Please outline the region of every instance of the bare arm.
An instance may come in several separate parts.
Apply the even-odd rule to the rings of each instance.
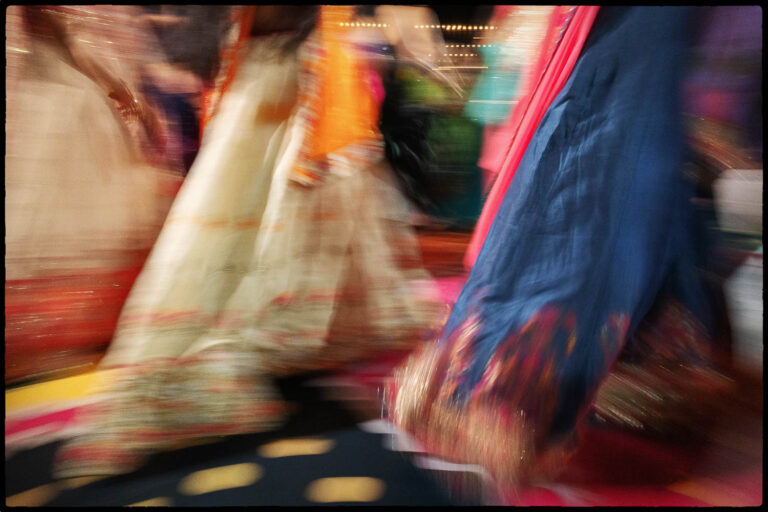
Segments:
[[[133,103],[133,96],[124,82],[112,74],[93,57],[87,46],[79,42],[72,29],[71,22],[67,21],[66,17],[47,7],[36,7],[28,7],[34,23],[39,24],[41,28],[51,35],[67,53],[78,69],[95,82],[108,94],[119,102],[127,105]]]

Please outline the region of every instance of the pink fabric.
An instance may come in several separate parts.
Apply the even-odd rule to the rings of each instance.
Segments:
[[[530,102],[538,81],[551,57],[553,49],[543,48],[533,64],[527,67],[522,78],[521,93],[510,114],[510,118],[502,125],[486,127],[484,135],[482,154],[478,165],[486,171],[485,191],[492,186],[505,161],[509,147],[509,143],[514,137],[523,115]],[[556,8],[552,11],[542,46],[548,46],[563,22],[563,13],[561,9]]]
[[[452,306],[456,301],[466,281],[466,276],[462,276],[458,277],[454,277],[440,278],[435,280],[435,284],[439,290],[440,298],[444,303]]]
[[[547,109],[565,84],[576,62],[599,9],[597,6],[578,6],[575,13],[537,87],[531,92],[530,101],[521,100],[513,113],[511,125],[518,130],[507,143],[508,150],[501,171],[492,188],[476,226],[464,260],[465,266],[470,269],[474,264],[490,227],[523,155],[534,133]]]
[[[6,418],[5,433],[7,443],[9,437],[22,433],[34,430],[38,432],[46,431],[55,432],[71,424],[78,407],[74,407],[53,412],[21,418]]]
[[[383,85],[382,80],[378,73],[373,71],[369,71],[368,76],[368,83],[369,83],[377,102],[381,104],[385,98],[385,90]]]

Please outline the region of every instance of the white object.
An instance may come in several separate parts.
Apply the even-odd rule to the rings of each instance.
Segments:
[[[715,205],[720,225],[723,229],[745,233],[762,233],[762,208],[763,174],[762,168],[757,170],[726,170],[714,184],[714,193]]]
[[[742,265],[725,284],[725,292],[727,300],[734,341],[733,351],[735,364],[744,369],[762,371],[763,362],[763,317],[764,313],[763,296],[763,258],[761,249],[750,255]]]

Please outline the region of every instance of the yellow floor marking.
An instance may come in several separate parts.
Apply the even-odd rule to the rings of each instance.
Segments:
[[[94,482],[102,480],[109,477],[105,476],[85,476],[81,477],[78,477],[66,479],[60,482],[67,489],[74,489],[82,487]]]
[[[100,371],[30,385],[6,391],[6,413],[18,409],[46,403],[72,400],[86,397],[91,393],[97,378],[108,377],[110,372]]]
[[[713,506],[748,506],[751,504],[746,503],[740,493],[736,492],[710,479],[706,478],[684,481],[675,483],[667,487],[668,490],[699,500]]]
[[[269,458],[274,458],[304,455],[314,455],[326,453],[332,449],[334,445],[333,440],[328,440],[312,438],[296,438],[294,439],[288,439],[280,440],[263,445],[259,449],[259,453],[262,457]]]
[[[384,494],[386,486],[382,480],[368,477],[336,477],[334,478],[324,478],[316,480],[309,485],[305,493],[306,498],[310,501],[318,503],[351,502],[371,502],[380,499]]]
[[[49,483],[6,498],[6,506],[13,507],[40,507],[51,501],[60,491],[60,486],[56,483]]]
[[[170,499],[165,497],[158,497],[154,498],[129,505],[129,507],[169,507],[173,504]]]
[[[249,486],[256,482],[263,474],[263,469],[259,465],[251,463],[244,463],[240,464],[219,467],[195,472],[189,475],[182,480],[179,487],[180,492],[189,495],[199,495],[226,489]]]

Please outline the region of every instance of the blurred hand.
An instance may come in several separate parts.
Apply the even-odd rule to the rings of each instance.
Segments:
[[[109,93],[109,97],[116,101],[118,105],[118,110],[125,115],[136,112],[138,111],[139,101],[130,90],[124,82],[118,81],[113,84]]]
[[[145,155],[157,164],[162,160],[166,142],[166,135],[162,121],[156,112],[147,101],[132,92],[124,83],[120,83],[118,87],[114,87],[108,96],[116,102],[116,108],[127,124],[139,122],[145,134],[139,138],[147,141],[142,144],[145,148]]]
[[[142,99],[131,91],[124,82],[119,82],[114,84],[108,96],[117,103],[117,108],[121,115],[127,120],[135,119],[141,122],[148,136],[151,140],[155,139],[159,133],[159,121],[153,110],[149,108],[145,100]]]

